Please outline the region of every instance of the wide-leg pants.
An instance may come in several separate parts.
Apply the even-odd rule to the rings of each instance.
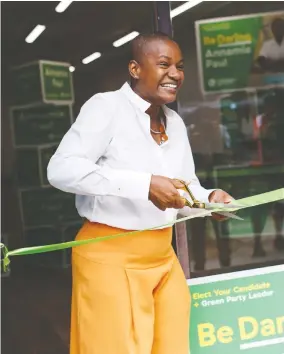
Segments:
[[[190,295],[183,272],[171,246],[172,228],[166,228],[132,235],[73,248],[72,259],[73,284],[72,295],[71,332],[71,354],[189,354],[189,321]],[[86,222],[75,239],[80,240],[122,233],[123,230],[96,223]]]

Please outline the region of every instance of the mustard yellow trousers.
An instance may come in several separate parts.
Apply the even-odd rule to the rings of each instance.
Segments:
[[[189,354],[189,321],[190,295],[183,272],[171,246],[172,228],[167,228],[132,235],[102,242],[73,248],[72,259],[73,284],[72,297],[71,332],[70,354]],[[75,239],[82,240],[125,232],[123,230],[96,223],[86,222]]]

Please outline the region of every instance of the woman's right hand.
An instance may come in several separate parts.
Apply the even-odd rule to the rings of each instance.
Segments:
[[[163,211],[164,211],[168,208],[180,209],[184,207],[185,203],[184,199],[179,195],[178,189],[183,189],[183,184],[177,180],[175,180],[162,176],[152,175],[150,186],[149,195],[149,200],[158,208]]]

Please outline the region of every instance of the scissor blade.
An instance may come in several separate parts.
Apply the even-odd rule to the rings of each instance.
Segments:
[[[219,211],[215,214],[217,214],[230,218],[238,220],[244,220],[244,219],[232,213],[224,211]]]
[[[227,204],[223,203],[205,203],[205,209],[210,210],[218,208],[225,209],[225,210],[232,209],[238,209],[244,207],[243,205],[238,205],[230,203]]]

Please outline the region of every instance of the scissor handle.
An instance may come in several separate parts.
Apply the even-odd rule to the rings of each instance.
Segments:
[[[205,203],[199,202],[200,201],[196,201],[193,203],[189,203],[191,202],[187,199],[182,197],[182,198],[184,202],[185,206],[187,206],[191,208],[205,209]]]
[[[185,181],[181,180],[177,180],[183,184],[183,187],[181,188],[180,189],[188,193],[191,199],[192,199],[192,203],[185,198],[183,198],[185,202],[185,205],[190,207],[191,208],[196,208],[205,209],[205,203],[203,203],[197,200],[194,196],[192,192],[188,186],[188,185]]]
[[[205,209],[206,206],[205,203],[199,201],[195,201],[194,205],[193,203],[193,208]]]
[[[193,204],[190,203],[187,199],[182,197],[183,202],[184,200],[184,205],[189,207],[192,208],[193,208]]]

